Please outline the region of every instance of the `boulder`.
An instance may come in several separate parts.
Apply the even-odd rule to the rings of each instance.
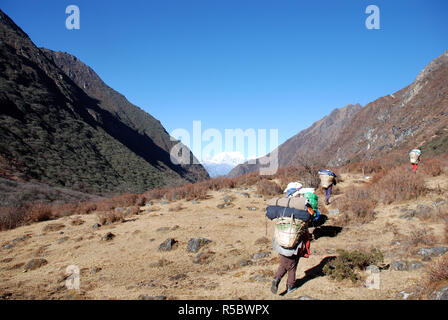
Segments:
[[[158,250],[161,251],[170,251],[174,248],[173,247],[177,242],[176,240],[172,238],[169,238],[167,239],[159,245]]]
[[[269,257],[271,253],[267,251],[265,252],[261,252],[255,253],[252,258],[252,259],[257,260],[255,259],[260,259],[264,258]]]
[[[201,237],[199,238],[193,238],[189,240],[187,247],[187,251],[195,253],[199,251],[200,248],[207,244],[211,242],[211,240]]]
[[[47,264],[49,262],[45,259],[41,258],[36,258],[38,259],[33,259],[29,261],[28,262],[25,266],[24,268],[24,272],[28,272],[28,271],[37,269]]]
[[[109,232],[103,236],[102,240],[107,241],[113,240],[112,239],[116,236],[113,233]]]
[[[448,286],[445,287],[439,290],[433,292],[430,296],[431,300],[448,300]]]
[[[448,251],[448,247],[434,247],[432,248],[424,248],[420,249],[417,251],[417,255],[432,257],[436,256],[440,256],[444,254]]]
[[[399,271],[403,271],[407,270],[407,263],[403,261],[394,261],[393,263],[392,261],[392,266],[394,270]]]

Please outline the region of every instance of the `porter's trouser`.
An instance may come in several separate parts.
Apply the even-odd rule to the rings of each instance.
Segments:
[[[333,185],[331,185],[327,188],[324,188],[325,192],[325,199],[327,205],[329,202],[330,197],[332,192],[332,189]]]
[[[299,255],[294,255],[290,257],[285,257],[287,256],[280,255],[280,264],[274,278],[281,280],[283,276],[287,273],[288,273],[287,279],[287,283],[288,287],[294,287],[296,279],[296,272],[299,259]]]

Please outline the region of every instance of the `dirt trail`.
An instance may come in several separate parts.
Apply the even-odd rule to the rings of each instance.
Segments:
[[[319,299],[395,299],[398,292],[408,287],[422,276],[423,268],[412,271],[385,270],[381,272],[381,285],[379,290],[370,290],[364,287],[363,283],[337,282],[323,276],[321,270],[326,260],[335,254],[336,249],[377,248],[386,253],[386,263],[392,263],[394,247],[391,243],[397,231],[401,234],[407,234],[419,225],[419,220],[415,219],[409,221],[400,218],[402,207],[415,207],[417,202],[404,202],[377,208],[377,217],[372,223],[338,229],[333,216],[329,214],[326,223],[317,230],[309,229],[316,235],[311,244],[311,257],[300,259],[297,276],[301,281],[300,288],[287,296],[273,295],[269,290],[272,277],[278,265],[278,256],[272,249],[273,223],[265,218],[266,199],[256,197],[255,188],[210,192],[210,199],[195,203],[191,201],[181,201],[166,203],[155,201],[153,205],[143,206],[141,214],[128,217],[124,223],[117,223],[95,229],[91,226],[98,222],[96,214],[67,217],[58,220],[39,223],[0,233],[0,297],[14,299],[135,299],[141,296],[164,296],[170,299],[291,299],[308,296]],[[71,265],[77,266],[81,270],[79,291],[66,290],[66,268]],[[340,194],[350,185],[366,183],[364,177],[357,175],[343,175],[344,182],[337,184]],[[197,237],[204,237],[212,241],[195,253],[186,252],[188,241]],[[36,258],[44,258],[48,263],[37,269],[23,272],[26,262]],[[174,238],[177,242],[171,251],[159,251],[158,246],[168,238]],[[226,194],[235,196],[231,206],[221,209],[217,208]],[[428,220],[427,224],[440,239],[443,234],[442,227]],[[446,176],[427,180],[429,185],[439,184],[446,180]],[[47,225],[63,224],[60,230],[44,231]],[[429,195],[418,203],[431,205],[435,197]],[[5,245],[25,235],[26,239],[15,242],[13,248],[5,249]],[[110,241],[101,240],[109,231],[116,236]],[[193,262],[196,256],[201,253],[202,264]],[[80,225],[71,225],[78,218],[85,222]],[[286,285],[284,278],[280,285],[280,293]],[[262,252],[265,257],[255,258],[254,254]],[[334,209],[331,203],[329,209]]]

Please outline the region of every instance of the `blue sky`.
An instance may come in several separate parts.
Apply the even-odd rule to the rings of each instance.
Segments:
[[[281,143],[337,108],[353,103],[366,104],[384,95],[392,93],[411,83],[425,65],[448,49],[448,1],[422,0],[326,0],[316,1],[294,0],[196,0],[118,1],[52,0],[40,1],[2,0],[0,7],[29,35],[36,45],[71,53],[93,68],[108,85],[125,95],[129,100],[160,120],[169,133],[180,127],[192,131],[194,119],[202,121],[202,129],[215,128],[219,130],[238,128],[245,129],[278,129]],[[72,3],[81,9],[81,30],[65,29],[65,8]],[[372,3],[380,8],[380,30],[369,30],[365,27],[366,7]]]

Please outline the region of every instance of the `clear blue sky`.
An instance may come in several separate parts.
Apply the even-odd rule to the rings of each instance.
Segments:
[[[122,93],[132,102],[159,119],[169,132],[177,128],[184,128],[191,131],[193,120],[201,120],[203,128],[279,129],[279,143],[283,142],[333,110],[351,103],[366,104],[384,95],[392,93],[411,83],[425,65],[448,49],[448,1],[444,0],[323,0],[319,1],[303,0],[162,0],[152,1],[48,0],[42,1],[2,0],[0,6],[31,38],[36,45],[71,53],[93,68],[108,85]],[[66,30],[65,25],[65,8],[71,4],[79,6],[81,13],[81,30]],[[380,8],[380,30],[369,30],[365,27],[366,7],[372,3]]]

